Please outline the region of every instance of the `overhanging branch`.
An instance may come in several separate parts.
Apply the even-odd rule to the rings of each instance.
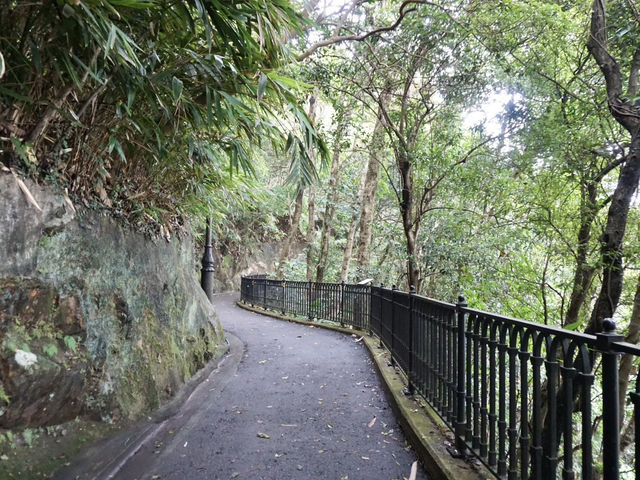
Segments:
[[[422,5],[430,5],[444,10],[443,6],[437,3],[423,0],[405,0],[401,5],[399,9],[399,16],[393,24],[388,26],[376,28],[368,32],[361,34],[346,35],[340,36],[339,29],[334,30],[332,36],[314,44],[296,58],[297,61],[302,61],[309,57],[317,50],[324,47],[347,41],[362,41],[371,36],[386,32],[392,31],[398,27],[406,16],[410,13],[417,10],[417,8],[406,8],[413,4]]]

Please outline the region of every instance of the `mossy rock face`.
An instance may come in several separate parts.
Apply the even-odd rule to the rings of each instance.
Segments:
[[[0,278],[0,325],[2,335],[0,345],[0,386],[4,394],[0,402],[0,428],[19,428],[48,425],[67,421],[77,416],[81,410],[86,377],[87,355],[83,346],[85,337],[84,322],[77,298],[60,296],[52,285],[37,279]]]
[[[62,423],[79,414],[95,420],[113,421],[138,418],[164,403],[200,368],[222,348],[224,336],[216,314],[200,287],[192,242],[189,237],[169,243],[163,239],[151,240],[120,225],[112,219],[92,211],[72,209],[64,198],[28,181],[27,186],[42,209],[38,211],[27,201],[11,175],[0,174],[0,201],[5,207],[0,213],[0,321],[0,427],[17,429]]]

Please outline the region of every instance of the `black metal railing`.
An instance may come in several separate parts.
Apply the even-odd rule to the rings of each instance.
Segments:
[[[601,478],[608,480],[623,478],[640,479],[640,381],[638,370],[640,347],[623,342],[610,319],[605,320],[603,333],[589,335],[506,317],[469,308],[462,297],[454,304],[437,301],[408,292],[373,286],[286,281],[252,277],[242,279],[241,301],[287,314],[325,320],[372,332],[389,351],[393,360],[406,374],[409,391],[423,396],[455,434],[457,452],[476,455],[497,477],[510,479]],[[619,358],[621,354],[632,356],[634,378],[630,380],[630,393],[619,396]],[[632,415],[631,422],[626,422],[621,452],[621,415]]]
[[[265,277],[252,276],[241,278],[241,298],[245,303],[258,306],[282,313],[312,319],[330,321],[344,326],[348,326],[361,330],[369,330],[369,323],[370,287],[366,285],[359,285],[322,283],[278,280],[270,280]]]

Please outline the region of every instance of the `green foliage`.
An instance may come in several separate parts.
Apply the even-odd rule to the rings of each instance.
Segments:
[[[326,150],[298,103],[305,86],[279,73],[290,57],[280,37],[299,31],[305,21],[286,0],[267,3],[251,0],[239,4],[216,1],[125,1],[86,2],[47,2],[41,5],[24,2],[9,2],[0,8],[0,50],[8,67],[0,90],[0,133],[13,141],[2,145],[2,161],[11,164],[15,155],[28,165],[38,165],[35,174],[57,179],[69,187],[69,191],[83,198],[94,196],[104,205],[130,215],[135,221],[147,222],[145,207],[151,206],[158,214],[152,221],[167,224],[181,204],[198,199],[192,194],[197,175],[212,176],[210,182],[215,184],[221,170],[252,172],[254,152],[267,145],[279,151],[290,150],[293,165],[310,181],[316,176],[309,152],[314,147],[324,156]],[[185,154],[196,141],[209,150],[208,156],[195,159]],[[293,139],[294,149],[287,145],[287,139]]]
[[[11,400],[9,395],[5,391],[3,386],[0,386],[0,402],[4,403],[8,405],[8,403],[9,405]]]
[[[77,343],[74,337],[70,336],[64,336],[63,340],[65,345],[70,351],[75,353],[77,349]]]
[[[22,437],[27,446],[30,448],[32,447],[34,440],[38,439],[38,434],[32,429],[26,428],[28,429],[23,430],[22,433]]]
[[[43,352],[47,355],[51,357],[53,357],[58,354],[58,349],[56,345],[52,343],[48,343],[50,344],[45,344],[42,348]]]

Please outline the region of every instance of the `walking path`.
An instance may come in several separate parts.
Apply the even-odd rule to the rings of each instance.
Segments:
[[[282,321],[243,310],[236,306],[237,294],[216,295],[214,302],[231,343],[230,353],[219,366],[194,392],[176,414],[149,434],[135,454],[122,460],[113,474],[113,478],[127,480],[191,480],[236,479],[293,480],[311,479],[360,480],[401,480],[409,477],[415,455],[408,447],[388,404],[368,353],[357,337]],[[416,479],[427,479],[419,466]]]

